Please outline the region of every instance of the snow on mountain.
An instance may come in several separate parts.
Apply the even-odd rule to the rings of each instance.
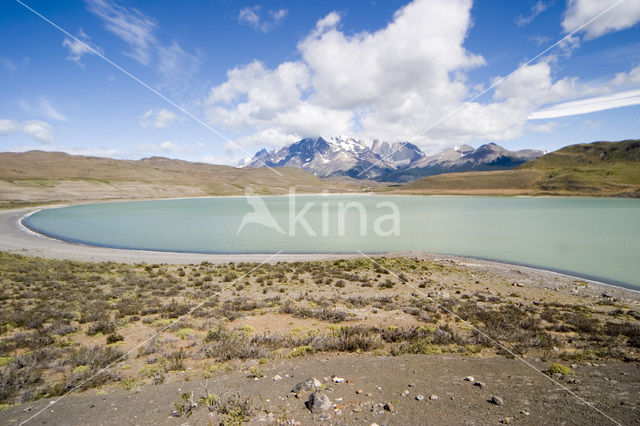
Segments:
[[[407,142],[398,142],[391,144],[374,139],[371,149],[361,141],[347,136],[326,137],[307,138],[273,151],[261,150],[248,162],[248,167],[281,167],[285,166],[302,168],[320,177],[335,175],[345,175],[357,178],[365,178],[383,181],[407,181],[434,174],[473,170],[495,170],[513,168],[520,164],[543,155],[543,151],[531,150],[510,151],[494,143],[485,144],[475,149],[468,145],[454,146],[434,155],[427,156],[416,146]]]

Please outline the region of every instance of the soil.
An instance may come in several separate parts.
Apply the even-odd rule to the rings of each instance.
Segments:
[[[129,391],[114,386],[72,394],[51,405],[55,399],[45,399],[11,408],[0,413],[0,424],[17,424],[45,408],[43,412],[31,420],[33,424],[217,424],[219,417],[202,406],[195,408],[191,417],[174,417],[170,411],[183,393],[193,393],[195,401],[207,391],[219,395],[235,391],[251,399],[254,410],[250,424],[262,424],[266,422],[287,422],[339,424],[462,424],[469,425],[506,423],[534,425],[545,424],[640,424],[640,365],[636,363],[608,362],[595,365],[580,365],[575,370],[576,375],[551,379],[518,359],[490,358],[486,359],[465,357],[457,355],[403,355],[398,357],[362,355],[317,355],[301,359],[271,361],[261,367],[266,375],[259,379],[248,377],[246,369],[215,375],[209,379],[189,380],[189,371],[176,375],[168,382],[161,385],[148,385]],[[313,414],[304,406],[309,394],[299,399],[290,392],[293,385],[312,377],[322,381],[333,407],[323,413]],[[463,379],[471,376],[487,385],[483,389]],[[529,363],[539,370],[545,369],[547,364],[530,358]],[[503,407],[488,401],[496,395],[504,401]],[[344,383],[335,383],[329,378],[333,375],[346,379]],[[393,411],[389,412],[382,406],[392,403]],[[421,402],[415,398],[419,395],[426,397]],[[245,368],[258,362],[245,362]],[[272,380],[278,374],[282,380]]]

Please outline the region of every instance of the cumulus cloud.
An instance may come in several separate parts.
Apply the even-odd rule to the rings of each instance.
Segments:
[[[181,152],[184,150],[178,146],[174,143],[170,141],[165,141],[160,144],[161,149],[168,152]]]
[[[629,28],[637,23],[640,19],[640,2],[636,0],[625,1],[615,0],[569,0],[562,24],[564,31],[568,33],[576,30],[609,7],[614,6],[613,8],[582,29],[586,40],[594,39],[610,32],[617,31]]]
[[[280,23],[288,14],[288,9],[283,9],[269,10],[267,19],[261,16],[261,6],[256,5],[252,7],[245,7],[240,10],[238,16],[238,23],[249,25],[255,29],[264,33],[268,32]]]
[[[431,153],[443,147],[479,139],[501,141],[521,136],[531,115],[550,106],[583,97],[603,96],[615,89],[613,81],[588,83],[572,77],[554,78],[554,57],[523,65],[484,97],[465,103],[483,89],[467,80],[469,70],[486,64],[481,56],[464,48],[467,34],[472,25],[470,0],[415,0],[396,12],[391,22],[377,31],[348,34],[340,28],[341,15],[333,12],[318,20],[315,27],[297,43],[300,59],[282,63],[270,69],[258,60],[229,70],[225,81],[211,88],[206,103],[208,120],[215,126],[232,130],[241,135],[235,142],[247,148],[258,146],[280,146],[303,137],[348,134],[369,141],[376,138],[391,141],[411,141]],[[620,86],[634,80],[640,72],[634,70],[616,76]],[[497,76],[494,83],[502,80]]]
[[[48,123],[43,121],[35,120],[26,121],[22,124],[21,129],[22,131],[33,139],[40,142],[45,143],[52,143],[54,138],[52,126]]]
[[[0,119],[0,135],[6,135],[14,132],[18,130],[19,128],[19,124],[17,121],[9,119]]]
[[[463,46],[471,21],[469,0],[416,1],[399,10],[390,24],[377,31],[347,35],[339,29],[341,16],[334,11],[318,21],[315,28],[298,44],[301,60],[281,64],[272,70],[257,61],[228,71],[226,82],[212,88],[208,101],[209,107],[208,116],[213,123],[238,130],[254,129],[256,133],[244,139],[257,141],[261,135],[317,136],[359,132],[363,135],[392,139],[409,137],[443,112],[444,108],[456,105],[467,93],[465,82],[457,76],[465,70],[484,64],[483,57],[468,52]]]
[[[21,132],[39,142],[47,144],[53,142],[54,138],[54,134],[52,126],[48,123],[44,121],[34,120],[25,121],[21,123],[12,119],[0,119],[0,136],[10,135],[17,132]]]
[[[149,127],[159,129],[166,128],[173,124],[178,118],[177,114],[171,111],[166,109],[162,109],[156,110],[150,109],[143,114],[139,118],[140,125],[144,128]]]
[[[89,37],[81,28],[75,39],[65,37],[62,44],[65,47],[69,50],[69,55],[66,59],[73,61],[84,69],[84,65],[81,60],[85,54],[93,54],[97,53],[104,54],[101,48],[91,42]]]

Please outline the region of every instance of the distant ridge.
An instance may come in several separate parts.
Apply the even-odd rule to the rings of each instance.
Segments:
[[[381,182],[406,182],[415,180],[421,177],[454,172],[480,170],[500,170],[513,169],[529,160],[542,156],[544,152],[537,150],[510,151],[494,143],[485,144],[476,149],[468,145],[464,145],[447,149],[437,154],[427,156],[415,144],[398,142],[391,144],[374,139],[371,149],[361,141],[345,136],[339,136],[325,139],[321,137],[307,138],[272,151],[260,150],[248,163],[248,167],[280,167],[284,166],[300,168],[320,177],[338,176],[340,175],[358,179],[371,179]]]
[[[453,173],[427,177],[404,186],[403,190],[418,193],[451,193],[539,194],[640,197],[640,140],[625,140],[618,142],[595,142],[568,146],[525,163],[513,170],[481,172]]]

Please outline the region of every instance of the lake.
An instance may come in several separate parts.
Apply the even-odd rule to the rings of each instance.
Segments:
[[[262,197],[226,197],[103,203],[40,210],[25,219],[25,224],[34,230],[56,238],[79,243],[117,248],[212,253],[274,253],[281,250],[285,253],[378,253],[413,250],[490,259],[544,268],[640,289],[640,199],[577,198],[349,195],[305,195]]]

